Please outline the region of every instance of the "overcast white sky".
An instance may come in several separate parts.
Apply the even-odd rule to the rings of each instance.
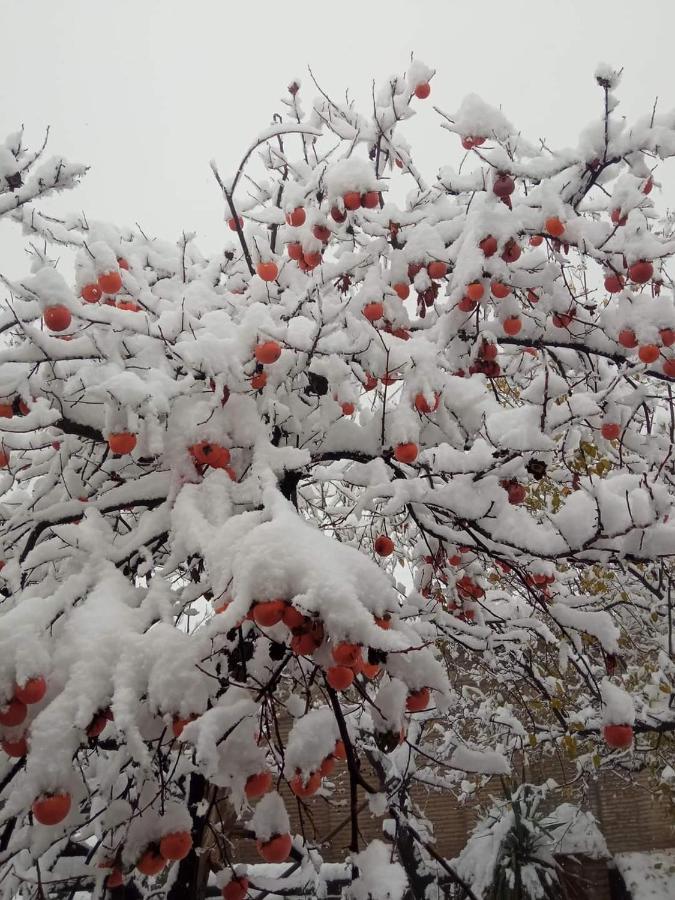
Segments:
[[[92,166],[82,187],[59,200],[61,210],[85,210],[89,217],[125,224],[139,222],[147,233],[173,239],[183,230],[197,230],[199,246],[205,251],[217,248],[224,233],[221,202],[207,162],[214,156],[224,174],[233,169],[251,138],[268,124],[290,79],[300,76],[307,106],[315,92],[305,70],[309,63],[327,92],[343,96],[345,88],[365,106],[370,104],[371,82],[404,70],[412,52],[437,70],[431,100],[419,105],[421,113],[406,129],[417,159],[431,176],[441,164],[459,160],[456,140],[440,129],[430,101],[451,112],[466,93],[473,91],[502,109],[530,138],[546,137],[551,146],[572,145],[579,130],[599,112],[601,96],[591,77],[599,60],[624,67],[620,109],[629,119],[650,110],[657,93],[661,111],[675,107],[672,45],[675,22],[674,0],[452,0],[284,0],[0,0],[0,134],[24,124],[31,147],[40,142],[44,126],[51,125],[51,150]],[[24,271],[16,226],[0,223],[0,271],[15,277]]]

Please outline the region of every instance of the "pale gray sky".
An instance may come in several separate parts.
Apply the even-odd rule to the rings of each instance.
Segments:
[[[650,110],[657,93],[661,111],[675,106],[675,84],[672,77],[672,40],[675,12],[672,0],[453,0],[285,0],[23,0],[0,0],[0,27],[3,39],[0,57],[0,129],[2,135],[24,123],[31,147],[40,142],[45,125],[52,125],[51,150],[92,166],[82,187],[57,201],[59,210],[84,210],[90,217],[128,224],[138,221],[148,233],[173,239],[183,230],[196,230],[202,250],[217,249],[224,231],[221,203],[207,163],[214,156],[224,174],[230,171],[253,136],[268,124],[290,79],[300,76],[307,106],[315,92],[305,70],[309,63],[326,90],[338,96],[346,89],[369,108],[372,82],[404,70],[412,52],[437,70],[431,100],[419,105],[421,114],[405,128],[418,160],[430,177],[442,163],[459,161],[457,139],[440,130],[430,101],[451,112],[471,90],[497,106],[531,138],[546,137],[551,146],[572,145],[579,130],[600,110],[601,93],[591,78],[599,60],[624,67],[620,111],[631,118]],[[21,242],[12,223],[0,224],[0,270],[14,277],[22,274]]]

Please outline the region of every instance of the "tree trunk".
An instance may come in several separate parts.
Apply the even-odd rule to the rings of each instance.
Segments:
[[[198,774],[193,774],[190,778],[188,801],[188,808],[193,818],[193,846],[189,854],[180,862],[177,876],[167,896],[167,900],[201,900],[205,897],[208,878],[208,866],[200,866],[200,857],[196,854],[203,844],[203,835],[209,811],[199,817],[196,812],[196,808],[205,798],[207,787],[206,779]]]

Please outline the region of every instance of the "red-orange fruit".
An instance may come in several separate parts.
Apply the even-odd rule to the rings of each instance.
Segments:
[[[362,312],[366,319],[371,322],[374,322],[383,317],[384,311],[383,303],[378,302],[370,302],[364,306]]]
[[[361,206],[361,196],[359,192],[355,191],[351,191],[344,194],[342,199],[346,209],[353,211],[357,209]]]
[[[269,863],[280,863],[285,861],[289,856],[292,846],[292,840],[290,834],[275,835],[269,840],[265,842],[257,841],[257,850],[264,860]]]
[[[612,222],[619,226],[624,226],[627,222],[627,214],[622,214],[621,208],[614,208],[611,212],[610,217]]]
[[[472,283],[467,286],[466,290],[466,294],[471,300],[476,301],[480,300],[484,295],[484,288],[482,283],[477,281]]]
[[[496,238],[491,235],[488,235],[479,242],[479,246],[485,257],[490,257],[495,254],[498,248],[498,243]]]
[[[58,332],[63,331],[70,326],[72,319],[71,313],[66,306],[58,304],[48,306],[44,309],[43,316],[43,320],[45,324],[50,330]]]
[[[394,542],[386,535],[379,535],[374,542],[374,552],[380,556],[386,557],[392,554],[395,548]]]
[[[434,393],[434,401],[433,405],[430,404],[423,393],[418,393],[415,397],[414,404],[417,411],[421,413],[428,414],[434,412],[438,409],[440,401],[440,393]]]
[[[526,494],[526,490],[524,486],[516,482],[511,482],[507,488],[508,499],[510,504],[515,505],[519,505],[525,500]]]
[[[28,750],[27,741],[25,736],[22,736],[15,740],[6,739],[0,742],[0,746],[4,752],[4,753],[13,758],[21,758],[25,756]]]
[[[515,183],[512,177],[506,173],[502,173],[493,181],[493,191],[497,197],[503,198],[509,196],[515,191]]]
[[[619,332],[618,339],[618,343],[625,348],[629,349],[633,349],[639,345],[634,331],[630,329],[623,329]]]
[[[107,889],[111,890],[122,886],[124,882],[124,876],[122,870],[114,867],[107,877],[105,883]]]
[[[278,275],[278,267],[275,262],[270,261],[266,262],[262,261],[257,264],[256,269],[257,274],[263,281],[268,282],[275,281]]]
[[[622,276],[613,273],[605,276],[604,283],[605,289],[610,293],[618,293],[623,289],[624,281]]]
[[[428,687],[425,687],[417,691],[411,692],[408,696],[406,702],[406,709],[410,712],[419,712],[424,710],[428,707],[430,700],[430,692]]]
[[[45,795],[35,800],[32,805],[32,811],[35,818],[40,824],[52,826],[58,824],[66,818],[71,808],[71,799],[70,794],[66,793]]]
[[[313,252],[304,254],[304,261],[308,269],[313,269],[317,267],[321,262],[322,258],[321,253],[317,251],[318,252]]]
[[[506,263],[512,263],[517,261],[521,255],[521,248],[515,240],[511,239],[505,245],[501,257]]]
[[[353,669],[341,665],[329,667],[326,672],[326,679],[329,685],[334,689],[338,691],[343,691],[348,689],[353,682],[355,673]]]
[[[508,296],[511,292],[511,287],[497,280],[493,280],[491,283],[491,292],[493,296],[497,299],[503,299]]]
[[[506,334],[510,336],[516,336],[521,330],[522,326],[522,322],[520,318],[516,316],[512,316],[504,320],[503,325],[503,329]]]
[[[203,441],[189,447],[189,452],[197,464],[206,466],[207,465],[213,468],[225,468],[230,462],[230,453],[229,449],[208,441]]]
[[[12,698],[6,706],[0,708],[0,725],[7,727],[14,727],[21,724],[25,720],[27,713],[27,709],[26,704],[17,699]]]
[[[297,655],[311,655],[317,648],[317,643],[314,636],[308,632],[303,632],[293,636],[291,643],[291,650]]]
[[[365,661],[361,664],[360,671],[364,676],[370,680],[375,679],[379,675],[380,671],[380,666],[377,664],[372,664]]]
[[[86,733],[89,738],[96,738],[103,732],[108,722],[108,718],[103,714],[97,713],[92,719],[86,729]]]
[[[281,348],[278,342],[273,340],[271,340],[259,344],[255,347],[254,354],[257,361],[262,364],[272,364],[280,358],[281,354]]]
[[[447,263],[439,260],[434,260],[427,265],[427,272],[430,278],[435,279],[443,278],[447,274],[448,268]]]
[[[44,676],[40,675],[29,679],[21,686],[15,684],[14,694],[14,698],[27,705],[36,704],[40,702],[45,696],[47,689],[47,683]]]
[[[119,271],[113,271],[115,270],[100,274],[98,277],[98,285],[102,292],[102,293],[113,294],[118,293],[122,286],[122,279]]]
[[[282,616],[282,620],[287,627],[291,629],[304,627],[307,622],[307,617],[297,609],[291,605],[285,605]]]
[[[248,776],[245,786],[245,794],[248,799],[258,799],[271,790],[273,782],[272,774],[268,771],[265,771]]]
[[[402,463],[411,464],[416,460],[419,452],[417,444],[411,442],[396,445],[394,452],[394,456],[396,460]]]
[[[297,207],[286,214],[286,220],[287,224],[293,227],[299,227],[304,224],[306,217],[306,213],[304,207]]]
[[[166,860],[180,860],[186,857],[189,853],[192,847],[193,842],[192,837],[189,831],[178,831],[169,833],[163,836],[160,841],[160,853]]]
[[[226,885],[222,889],[222,894],[223,900],[245,900],[248,893],[249,885],[249,880],[244,876],[234,878]]]
[[[342,642],[335,645],[332,649],[332,656],[337,665],[341,666],[352,667],[358,663],[362,657],[362,653],[361,646],[357,644],[346,642]]]
[[[196,719],[197,715],[192,715],[186,718],[175,716],[172,722],[172,726],[171,726],[174,737],[178,738],[182,735],[184,728]]]
[[[632,726],[628,724],[608,724],[603,727],[603,737],[608,746],[614,749],[627,749],[633,744],[634,734]]]
[[[88,303],[95,303],[99,301],[102,295],[102,291],[97,283],[90,283],[83,286],[80,293],[81,298]]]
[[[136,446],[137,442],[137,438],[135,434],[127,432],[116,433],[110,434],[108,438],[108,444],[112,453],[119,455],[128,454],[132,452]]]
[[[159,851],[152,847],[148,847],[136,863],[136,868],[141,874],[152,877],[158,874],[165,868],[166,861]]]
[[[649,261],[643,260],[639,260],[629,267],[628,273],[632,282],[640,284],[646,283],[648,281],[653,277],[653,264]]]
[[[558,238],[562,236],[565,230],[565,224],[557,217],[551,217],[546,219],[545,224],[545,229],[548,234],[555,238]]]
[[[327,226],[319,224],[315,224],[312,229],[312,233],[316,238],[324,243],[328,242],[330,239],[332,234],[330,230]]]
[[[638,357],[643,363],[650,364],[656,361],[660,355],[660,351],[658,346],[651,344],[647,344],[639,346]]]
[[[313,796],[321,788],[321,775],[319,771],[314,771],[306,780],[300,772],[297,772],[290,781],[290,787],[292,791],[297,797],[304,798]]]
[[[334,755],[329,755],[323,760],[319,769],[319,773],[322,778],[328,777],[334,770],[336,765],[336,761]]]
[[[282,621],[285,608],[285,602],[280,599],[275,599],[256,603],[253,609],[253,620],[261,627],[271,627]]]

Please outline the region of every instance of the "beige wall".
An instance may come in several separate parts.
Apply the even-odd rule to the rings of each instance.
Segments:
[[[565,799],[574,800],[595,814],[612,853],[675,847],[674,823],[669,808],[650,793],[645,774],[633,775],[633,785],[611,774],[604,774],[591,784],[584,796],[573,796],[571,789]],[[350,830],[347,768],[343,762],[334,774],[335,793],[330,799],[315,797],[300,805],[295,797],[282,786],[281,793],[285,797],[294,830],[305,835],[308,840],[322,842],[330,836],[330,845],[320,851],[327,861],[341,860],[348,852]],[[480,806],[485,807],[492,796],[502,796],[500,781],[494,780],[481,790],[475,803],[460,806],[451,795],[415,790],[415,797],[434,826],[437,850],[448,860],[458,855],[477,820]],[[526,773],[528,780],[539,784],[551,776],[561,785],[565,779],[558,762],[549,759],[542,764],[530,767]],[[366,806],[359,815],[363,843],[382,835],[382,818],[372,816]],[[234,858],[241,862],[253,862],[258,860],[253,841],[242,841],[235,846]],[[571,784],[575,770],[567,765],[566,778]],[[366,802],[365,793],[359,789],[359,804]],[[557,793],[555,803],[562,802]]]

